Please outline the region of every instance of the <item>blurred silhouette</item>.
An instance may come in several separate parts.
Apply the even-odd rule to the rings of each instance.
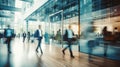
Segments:
[[[4,31],[4,36],[6,39],[5,38],[6,42],[5,40],[6,44],[7,42],[8,52],[11,53],[11,41],[14,36],[14,30],[10,28],[10,25],[8,25],[8,29],[7,27]]]
[[[55,35],[55,39],[61,44],[61,31],[60,28],[57,32],[56,37]]]
[[[72,51],[72,47],[71,49],[72,44],[72,40],[74,36],[73,30],[71,29],[71,25],[69,25],[69,28],[65,31],[64,38],[66,37],[65,41],[66,40],[68,44],[69,45],[65,47],[62,51],[65,56],[65,51],[68,47],[69,49],[70,55],[73,59],[74,57]]]
[[[23,37],[23,42],[25,42],[26,34],[24,31],[22,35]]]
[[[30,33],[31,32],[28,32],[27,35],[28,43],[30,40],[30,36],[31,38]]]
[[[110,35],[107,29],[107,26],[105,26],[102,31],[104,44],[104,56],[107,56],[107,46],[109,42],[109,38],[107,38],[111,36]]]
[[[34,34],[34,37],[37,38],[38,42],[38,45],[36,49],[36,52],[38,52],[38,49],[39,47],[42,55],[43,53],[41,46],[41,43],[43,36],[41,28],[41,25],[37,26],[40,28],[36,30]]]
[[[90,62],[92,58],[92,54],[94,47],[99,43],[94,40],[89,40],[87,43],[89,56],[88,55],[88,59]]]
[[[45,41],[46,42],[44,43],[49,44],[49,35],[46,31],[44,35]]]

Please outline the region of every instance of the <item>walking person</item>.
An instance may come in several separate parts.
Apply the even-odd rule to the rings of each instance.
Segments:
[[[10,28],[10,25],[7,26],[9,27],[4,30],[4,36],[6,39],[7,47],[8,49],[8,53],[11,53],[11,41],[14,35],[14,30]]]
[[[69,49],[70,55],[73,59],[74,57],[72,51],[72,47],[71,49],[72,44],[72,40],[74,36],[73,30],[71,29],[71,25],[69,25],[69,27],[65,32],[65,36],[67,43],[68,41],[68,46],[65,47],[62,51],[65,56],[65,51],[68,47]]]
[[[45,40],[45,44],[49,44],[49,36],[48,32],[45,32],[44,36]]]
[[[30,38],[31,36],[29,31],[27,34],[28,43],[30,40]]]
[[[38,49],[39,47],[42,55],[43,53],[41,46],[41,43],[43,36],[41,28],[41,25],[37,26],[40,28],[36,30],[34,35],[35,39],[36,37],[38,41],[37,49],[36,47],[36,51],[38,54]]]
[[[55,35],[55,39],[59,42],[57,43],[61,44],[61,31],[60,28],[57,32],[56,37]]]
[[[107,54],[108,42],[109,42],[108,37],[110,37],[108,33],[109,32],[107,26],[105,26],[102,31],[104,43],[104,55],[106,58]]]
[[[23,42],[25,42],[26,35],[25,31],[22,36],[23,36]]]

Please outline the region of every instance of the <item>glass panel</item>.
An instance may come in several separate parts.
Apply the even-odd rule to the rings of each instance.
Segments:
[[[120,5],[119,6],[118,2],[120,3],[120,1],[118,0],[115,1],[111,0],[90,0],[88,1],[84,0],[80,0],[80,22],[81,32],[80,47],[80,51],[83,52],[92,54],[98,56],[106,57],[112,59],[120,60],[120,52],[118,52],[120,49],[119,44],[120,38],[119,34],[120,36],[120,25],[119,21],[120,23],[119,17],[120,19],[119,14],[120,16],[119,11]],[[83,2],[86,1],[87,3]],[[86,3],[84,4],[81,3]],[[119,53],[119,57],[118,55]],[[106,27],[108,28],[105,28]],[[108,30],[105,30],[106,29]]]

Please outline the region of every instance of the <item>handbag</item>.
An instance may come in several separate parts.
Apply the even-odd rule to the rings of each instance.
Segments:
[[[77,41],[77,37],[73,37],[72,40],[73,41]]]

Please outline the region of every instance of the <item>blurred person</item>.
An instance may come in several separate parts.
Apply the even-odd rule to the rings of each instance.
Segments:
[[[65,56],[65,51],[68,47],[69,49],[70,55],[73,59],[74,57],[72,51],[72,47],[71,49],[72,44],[72,40],[74,36],[74,33],[72,29],[71,30],[71,25],[69,25],[69,27],[65,32],[65,36],[63,37],[65,37],[68,44],[69,45],[65,47],[62,51]]]
[[[102,31],[104,44],[104,56],[107,56],[107,49],[108,45],[107,47],[109,40],[108,36],[109,38],[110,36],[109,35],[109,31],[107,30],[107,26],[105,26]]]
[[[38,49],[39,47],[42,55],[43,53],[41,46],[41,42],[43,37],[42,28],[41,30],[41,25],[39,25],[37,30],[35,31],[34,35],[35,39],[36,37],[38,41],[37,49],[36,47],[36,51],[38,54]]]
[[[4,36],[6,39],[6,41],[8,49],[8,53],[11,53],[11,41],[14,36],[14,30],[10,28],[10,25],[6,26],[9,27],[5,29],[4,32]]]
[[[46,31],[44,35],[45,41],[46,42],[44,43],[49,44],[49,35]]]
[[[55,39],[59,42],[61,43],[61,32],[60,28],[57,32]]]
[[[25,42],[26,34],[24,31],[22,35],[23,37],[23,42]]]
[[[27,34],[28,43],[30,40],[30,38],[31,36],[29,31]]]
[[[91,61],[92,61],[92,56],[94,48],[99,44],[98,42],[93,39],[92,40],[92,36],[91,39],[89,39],[87,43],[88,51],[88,60]]]

